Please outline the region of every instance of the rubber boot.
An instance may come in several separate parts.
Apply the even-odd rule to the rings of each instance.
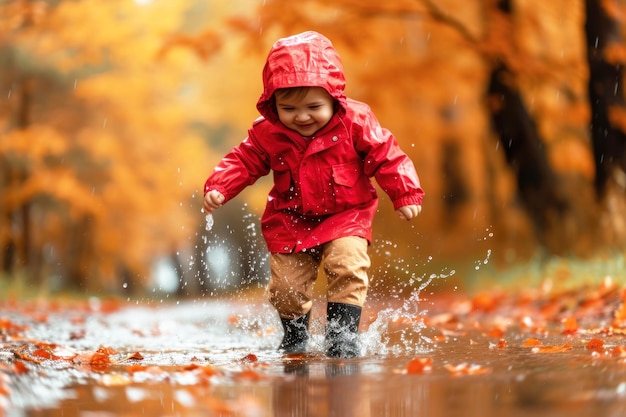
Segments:
[[[360,356],[360,352],[358,336],[358,330],[362,308],[358,306],[349,304],[329,302],[327,306],[326,345],[326,352],[327,356],[337,358],[352,358]]]
[[[308,328],[310,315],[310,311],[306,314],[296,319],[291,320],[281,318],[281,322],[284,330],[284,335],[281,343],[279,346],[278,350],[287,354],[298,353],[302,353],[306,352],[309,335]]]

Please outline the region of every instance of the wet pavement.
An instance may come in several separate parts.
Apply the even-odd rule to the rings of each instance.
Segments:
[[[78,303],[5,303],[0,311],[0,416],[61,416],[65,417],[152,416],[494,416],[626,416],[626,340],[621,329],[614,327],[614,312],[622,298],[617,288],[583,299],[603,301],[581,311],[581,297],[509,302],[500,301],[497,307],[486,309],[495,299],[461,299],[424,311],[407,302],[397,306],[371,306],[365,313],[362,327],[363,357],[355,359],[328,359],[322,354],[324,320],[319,308],[313,313],[309,355],[286,357],[274,351],[281,338],[280,324],[272,309],[261,300],[205,300],[174,303],[107,303],[97,299]],[[577,308],[564,310],[575,299]]]

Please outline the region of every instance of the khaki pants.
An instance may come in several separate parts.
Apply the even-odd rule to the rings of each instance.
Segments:
[[[272,253],[270,257],[271,277],[268,287],[269,301],[277,310],[281,318],[288,319],[294,319],[303,316],[312,308],[312,295],[314,284],[317,278],[319,267],[323,263],[326,276],[328,281],[327,292],[327,301],[363,306],[368,288],[368,272],[371,262],[367,252],[368,244],[366,239],[359,237],[343,237],[327,243],[308,251],[289,254]]]

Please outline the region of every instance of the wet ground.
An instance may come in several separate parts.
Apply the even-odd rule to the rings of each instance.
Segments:
[[[188,301],[176,303],[120,303],[95,299],[79,302],[3,302],[0,313],[0,416],[108,417],[113,416],[475,416],[582,416],[626,416],[626,340],[622,329],[623,291],[611,285],[560,295],[501,296],[496,294],[460,297],[420,306],[410,299],[391,307],[389,302],[367,307],[362,324],[363,357],[349,360],[327,359],[322,353],[324,319],[319,305],[313,315],[311,351],[307,356],[283,357],[274,350],[281,338],[278,320],[271,308],[261,300]]]

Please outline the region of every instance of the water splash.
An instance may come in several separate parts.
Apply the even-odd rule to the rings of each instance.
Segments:
[[[213,227],[214,223],[213,215],[210,213],[205,216],[206,225],[205,223],[205,230],[207,231],[211,231]]]
[[[427,327],[425,319],[428,309],[420,309],[421,293],[435,280],[448,278],[455,275],[456,271],[452,269],[449,273],[431,274],[426,278],[422,277],[418,278],[412,277],[419,284],[403,302],[399,308],[388,308],[380,311],[376,319],[363,334],[363,340],[367,354],[402,355],[427,352],[431,350],[433,341],[425,331]]]

